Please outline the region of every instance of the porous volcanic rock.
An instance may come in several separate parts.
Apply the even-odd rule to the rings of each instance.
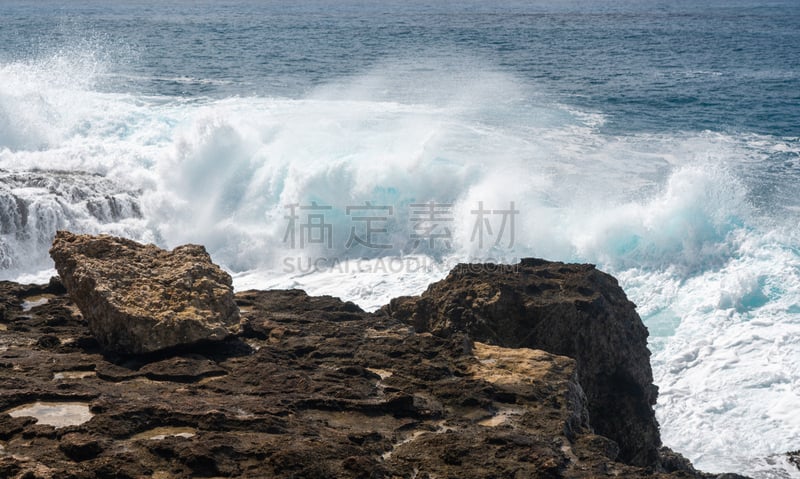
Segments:
[[[172,251],[166,251],[153,245],[144,245],[130,240],[104,235],[78,235],[65,231],[58,231],[50,252],[63,283],[72,299],[80,309],[96,339],[106,350],[129,354],[148,353],[174,347],[228,338],[239,321],[239,312],[234,300],[231,277],[212,262],[204,247],[196,245],[179,246]]]
[[[13,479],[178,478],[211,477],[297,479],[521,478],[734,479],[742,476],[697,472],[685,458],[665,448],[652,452],[659,442],[651,405],[655,398],[642,323],[614,280],[590,266],[527,260],[516,266],[462,265],[420,297],[398,299],[376,313],[366,313],[355,304],[327,296],[311,297],[299,290],[230,292],[230,278],[213,268],[204,249],[193,246],[177,248],[172,253],[124,240],[59,233],[52,251],[70,295],[57,278],[44,286],[0,282],[0,477]],[[170,324],[178,311],[201,312],[194,295],[201,299],[231,297],[235,307],[216,299],[203,312],[241,314],[240,327],[227,334],[231,322],[215,319],[224,331],[219,341],[193,340],[192,348],[159,347],[147,354],[110,354],[107,347],[120,344],[120,332],[97,328],[113,305],[137,303],[143,312],[153,302],[158,316]],[[30,406],[57,408],[60,402],[78,414],[52,422],[19,414],[37,414]],[[172,298],[183,298],[192,306],[170,311]],[[130,329],[130,320],[119,317],[117,327]],[[121,351],[134,351],[128,339]]]
[[[587,397],[590,421],[596,432],[613,440],[620,446],[619,457],[622,462],[642,466],[659,467],[660,434],[652,406],[656,403],[657,389],[653,384],[647,341],[648,333],[631,302],[613,277],[598,270],[592,265],[554,263],[537,259],[524,259],[517,265],[463,264],[456,266],[444,280],[433,284],[420,296],[395,298],[383,311],[413,326],[417,332],[429,332],[445,338],[462,331],[472,339],[510,348],[533,348],[576,359],[580,383]]]
[[[109,355],[101,349],[70,299],[54,280],[49,286],[28,286],[0,281],[0,304],[5,312],[0,323],[0,477],[12,479],[181,478],[208,477],[298,479],[505,478],[604,478],[643,479],[712,478],[687,467],[671,473],[624,464],[617,459],[619,448],[614,441],[592,431],[587,412],[589,405],[578,381],[578,363],[572,358],[527,348],[512,349],[473,341],[458,331],[446,337],[414,332],[413,328],[385,314],[368,314],[353,304],[329,297],[311,297],[301,291],[247,291],[236,294],[244,326],[236,336],[187,351],[172,350],[140,356]],[[37,401],[87,403],[93,416],[88,422],[57,428],[35,422],[33,417],[11,417],[6,410]],[[57,338],[50,347],[42,347],[42,336]]]

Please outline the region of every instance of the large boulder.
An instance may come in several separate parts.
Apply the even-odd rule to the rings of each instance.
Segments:
[[[591,424],[597,432],[616,441],[621,449],[619,457],[623,462],[640,466],[659,467],[660,434],[653,410],[658,389],[653,384],[647,341],[648,332],[630,301],[613,277],[597,270],[593,265],[566,264],[535,259],[524,259],[518,265],[464,264],[456,266],[445,279],[432,285],[421,296],[396,298],[383,310],[394,317],[413,325],[418,332],[428,332],[445,337],[458,332],[465,332],[475,340],[504,347],[541,349],[550,353],[574,358],[577,362],[580,383],[586,394]]]
[[[107,350],[128,354],[141,354],[208,341],[221,340],[231,335],[239,323],[239,311],[234,299],[231,277],[212,262],[204,247],[196,245],[185,245],[168,252],[153,245],[144,245],[130,240],[104,235],[78,235],[65,231],[58,231],[50,251],[58,272],[71,298],[80,309],[96,339]]]

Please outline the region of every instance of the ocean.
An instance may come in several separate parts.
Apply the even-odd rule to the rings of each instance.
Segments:
[[[522,256],[593,263],[618,278],[649,329],[655,380],[660,390],[657,412],[664,443],[709,472],[735,471],[761,478],[800,477],[781,454],[800,447],[800,109],[800,4],[795,0],[762,1],[612,0],[385,1],[325,0],[294,2],[244,0],[190,1],[2,0],[0,7],[0,279],[43,282],[55,273],[47,252],[56,230],[119,235],[168,247],[199,242],[233,276],[236,289],[300,287],[313,294],[333,294],[373,310],[400,294],[417,294],[459,262],[516,262]]]

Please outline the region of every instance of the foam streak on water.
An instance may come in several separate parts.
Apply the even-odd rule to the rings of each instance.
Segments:
[[[429,282],[440,279],[454,262],[472,260],[512,261],[525,256],[594,263],[618,276],[650,328],[654,371],[661,392],[658,409],[665,444],[688,455],[700,469],[774,474],[765,458],[800,446],[800,270],[800,243],[796,233],[798,202],[784,201],[797,183],[763,167],[776,151],[796,159],[798,139],[751,134],[692,132],[604,134],[604,113],[583,111],[554,102],[529,82],[469,58],[470,72],[437,72],[406,84],[402,97],[392,98],[393,79],[407,74],[407,64],[387,62],[360,75],[324,84],[300,98],[241,96],[185,99],[98,91],[89,80],[70,82],[63,78],[96,74],[69,61],[0,63],[0,272],[5,279],[27,279],[52,273],[46,250],[57,228],[117,234],[170,247],[189,242],[204,244],[215,259],[234,274],[236,288],[301,287],[312,293],[335,294],[374,310],[395,295],[420,293]],[[447,247],[415,245],[412,205],[431,201],[452,204]],[[325,206],[324,223],[330,226],[331,241],[291,245],[287,235],[290,204]],[[514,240],[475,242],[476,209],[482,204],[493,211],[508,209],[512,201],[517,211]],[[357,224],[349,206],[391,207],[377,234],[385,249],[347,244]]]

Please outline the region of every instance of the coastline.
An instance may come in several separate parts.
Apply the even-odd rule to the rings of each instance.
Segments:
[[[712,475],[696,471],[685,458],[661,446],[652,407],[657,389],[652,384],[644,326],[614,278],[589,266],[524,259],[519,265],[458,265],[444,281],[432,284],[422,296],[397,298],[374,314],[332,297],[311,297],[299,290],[243,291],[234,296],[241,315],[240,332],[226,340],[184,345],[148,354],[122,354],[102,349],[57,277],[46,286],[0,282],[2,309],[0,395],[0,467],[10,477],[99,477],[103,470],[118,470],[121,477],[195,477],[406,477],[542,475],[549,477],[655,477],[738,478],[735,474]],[[48,425],[17,410],[31,406],[85,408],[75,423]]]

